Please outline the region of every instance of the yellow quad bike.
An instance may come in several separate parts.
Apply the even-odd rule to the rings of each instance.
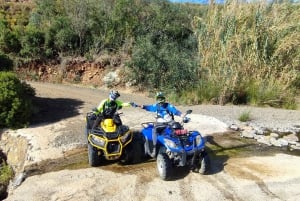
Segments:
[[[99,126],[95,128],[91,128],[92,123],[90,122],[92,118],[90,118],[92,114],[88,112],[86,120],[87,120],[86,132],[88,148],[88,157],[90,166],[94,167],[99,165],[105,160],[114,161],[112,160],[117,160],[124,164],[137,163],[141,158],[142,154],[142,150],[140,150],[139,142],[136,142],[142,139],[132,131],[128,126],[124,125],[117,126],[111,118],[102,120]]]

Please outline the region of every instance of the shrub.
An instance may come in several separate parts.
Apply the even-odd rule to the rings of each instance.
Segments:
[[[5,198],[6,198],[7,195],[6,194],[7,188],[11,179],[12,179],[14,175],[13,170],[6,162],[4,159],[0,158],[1,162],[0,160],[0,198],[1,200]]]
[[[250,111],[244,111],[239,117],[238,119],[242,122],[246,122],[250,120]]]
[[[189,87],[195,83],[198,65],[194,55],[193,55],[195,47],[188,46],[189,41],[194,39],[192,37],[188,38],[183,42],[179,44],[176,42],[170,41],[170,39],[162,38],[156,44],[152,42],[153,35],[145,37],[141,37],[137,42],[133,49],[132,61],[128,62],[128,66],[132,71],[131,78],[141,87],[150,88],[154,90],[160,90],[169,91],[177,93]]]
[[[13,69],[13,61],[6,55],[0,53],[0,71],[9,71]]]
[[[29,122],[31,116],[32,106],[32,98],[35,94],[34,89],[24,82],[22,82],[18,79],[14,73],[10,72],[0,72],[0,128],[6,128],[4,127],[13,128],[20,128],[26,126]]]
[[[32,58],[39,58],[43,56],[44,52],[44,48],[45,38],[44,33],[37,28],[32,26],[27,26],[26,29],[25,34],[22,38],[21,40],[22,48],[20,52],[21,55],[24,56]]]

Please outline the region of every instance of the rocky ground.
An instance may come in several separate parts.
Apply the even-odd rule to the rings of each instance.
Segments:
[[[240,137],[240,132],[232,133],[228,127],[235,129],[252,130],[254,135],[263,135],[260,131],[267,129],[274,133],[296,134],[300,122],[300,110],[286,110],[270,108],[257,108],[245,106],[222,106],[212,105],[178,106],[182,111],[193,109],[192,122],[188,125],[188,129],[197,129],[205,136],[212,161],[212,170],[206,175],[191,173],[185,169],[178,169],[172,181],[161,181],[156,172],[156,162],[151,160],[138,164],[125,166],[115,163],[96,168],[89,167],[87,161],[86,145],[83,132],[85,114],[98,104],[100,100],[107,97],[108,90],[87,88],[73,86],[31,82],[31,85],[36,88],[37,94],[36,104],[42,109],[35,118],[35,123],[31,127],[13,131],[9,130],[1,130],[1,147],[7,154],[8,161],[14,168],[17,174],[9,189],[7,200],[15,201],[30,200],[120,200],[203,200],[297,200],[299,196],[300,165],[299,152],[287,150],[287,146],[275,147],[262,144],[253,139],[245,139]],[[141,122],[154,120],[152,115],[138,108],[123,108],[123,123],[136,130],[141,128]],[[153,99],[141,94],[122,91],[121,99],[125,101],[133,101],[140,104],[145,103],[152,103]],[[246,124],[242,123],[237,120],[242,113],[250,111],[251,121]]]

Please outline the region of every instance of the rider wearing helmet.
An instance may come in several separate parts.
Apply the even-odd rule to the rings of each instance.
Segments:
[[[119,92],[115,90],[111,90],[113,91],[110,91],[109,96],[107,99],[102,100],[94,112],[97,116],[97,118],[94,123],[93,126],[93,128],[97,127],[101,121],[102,119],[109,118],[113,118],[115,123],[118,125],[122,125],[122,122],[119,115],[116,112],[123,107],[125,107],[135,104],[133,103],[125,103],[119,100],[117,100],[120,96]]]
[[[167,102],[166,103],[166,98],[164,94],[162,92],[158,92],[156,95],[156,102],[155,104],[147,105],[142,105],[140,106],[141,108],[151,112],[156,112],[158,118],[161,118],[165,121],[163,122],[168,122],[174,120],[174,115],[181,116],[183,116],[181,112],[173,105]]]
[[[184,114],[180,111],[173,105],[167,102],[166,103],[166,98],[164,94],[162,92],[158,92],[156,95],[156,103],[149,105],[140,105],[139,107],[147,111],[154,112],[158,113],[157,114],[157,123],[152,131],[153,147],[156,147],[157,135],[158,130],[160,130],[165,127],[163,123],[169,123],[173,121],[174,119],[174,115],[184,117]],[[150,154],[153,158],[156,154],[156,149],[154,148]]]

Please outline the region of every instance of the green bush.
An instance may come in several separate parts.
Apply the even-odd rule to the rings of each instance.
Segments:
[[[0,53],[0,71],[9,71],[13,69],[13,61],[6,55]]]
[[[241,113],[238,119],[242,122],[246,122],[251,120],[250,115],[250,111],[245,111]]]
[[[27,26],[26,29],[25,34],[22,38],[21,40],[22,48],[20,52],[21,55],[24,56],[32,58],[39,58],[43,56],[44,52],[44,48],[45,38],[44,33],[37,28],[32,26]]]
[[[3,47],[0,48],[6,53],[19,53],[19,52],[21,49],[21,44],[18,37],[16,33],[11,31],[12,32],[6,32],[3,36]]]
[[[0,157],[0,198],[1,200],[7,197],[6,193],[7,189],[8,186],[11,179],[13,178],[14,174],[13,169],[8,165],[4,159],[5,158]],[[3,154],[1,151],[1,155]]]
[[[132,60],[128,62],[128,66],[131,70],[130,78],[135,81],[140,88],[149,88],[154,90],[162,90],[175,93],[181,92],[183,90],[191,87],[196,80],[197,70],[198,67],[195,55],[193,55],[195,47],[189,46],[189,41],[194,39],[192,37],[179,44],[166,38],[160,38],[160,41],[153,42],[153,35],[145,37],[141,37],[137,42],[133,49]]]
[[[3,184],[7,186],[8,185],[11,178],[12,178],[14,173],[13,172],[12,168],[9,166],[5,160],[1,158],[0,165],[0,185],[2,185]]]
[[[197,54],[197,40],[191,28],[189,15],[187,15],[187,10],[175,4],[171,4],[166,1],[152,1],[149,5],[145,5],[144,11],[147,18],[144,23],[140,23],[140,25],[135,31],[137,37],[133,45],[131,59],[127,64],[132,73],[128,77],[140,88],[147,88],[153,91],[162,90],[170,94],[177,94],[188,88],[192,88],[197,79],[199,64]]]
[[[29,123],[31,115],[32,107],[32,98],[35,94],[34,89],[24,82],[22,82],[18,79],[14,73],[10,72],[0,72],[0,128],[20,128],[25,126]]]

